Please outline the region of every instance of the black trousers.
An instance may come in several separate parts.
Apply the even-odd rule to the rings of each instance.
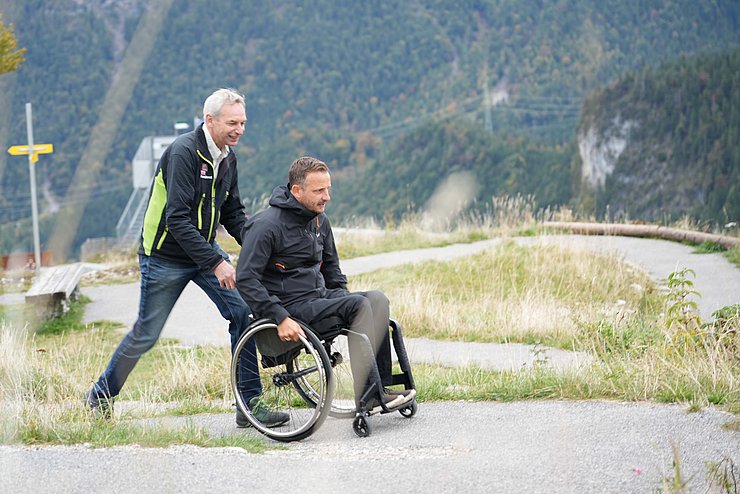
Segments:
[[[330,317],[338,317],[348,324],[349,333],[348,338],[351,368],[355,387],[355,397],[357,402],[373,382],[371,374],[373,356],[376,363],[382,386],[389,386],[392,382],[392,368],[389,332],[389,301],[383,293],[378,291],[358,292],[348,292],[344,290],[330,290],[325,298],[312,299],[301,303],[292,304],[286,308],[291,315],[313,327],[317,322]],[[374,355],[368,355],[368,346],[362,335],[368,339]]]

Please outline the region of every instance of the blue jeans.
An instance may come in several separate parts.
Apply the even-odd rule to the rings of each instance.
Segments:
[[[198,285],[216,305],[222,316],[230,322],[229,327],[232,353],[240,335],[249,323],[251,311],[235,289],[222,288],[213,272],[204,273],[195,265],[182,264],[155,257],[140,255],[141,285],[139,312],[138,318],[130,332],[125,336],[115,351],[106,369],[93,388],[94,395],[99,398],[110,398],[118,395],[128,376],[142,355],[154,346],[172,309],[188,282],[192,281]],[[260,383],[258,379],[240,379],[240,388],[246,400],[261,393]],[[255,358],[246,362],[240,376],[249,373],[258,373],[258,364]],[[255,349],[251,349],[248,355],[256,355]]]

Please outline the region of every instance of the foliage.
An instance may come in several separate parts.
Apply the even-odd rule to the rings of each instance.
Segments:
[[[707,344],[723,347],[735,355],[740,355],[740,304],[736,304],[722,308],[712,313],[713,321],[705,324],[701,326],[705,333]]]
[[[732,458],[725,458],[719,462],[711,462],[706,465],[709,470],[709,477],[712,487],[718,492],[730,494],[736,493],[738,485],[740,485],[740,467],[736,464]]]
[[[606,180],[603,190],[595,191],[599,216],[609,207],[611,215],[633,216],[647,220],[672,220],[684,213],[721,225],[740,219],[740,110],[740,81],[737,69],[740,64],[740,48],[722,53],[687,57],[658,68],[630,72],[613,84],[588,96],[585,101],[578,134],[582,135],[592,128],[605,139],[620,127],[629,126],[628,134],[629,144],[619,156],[613,174]]]
[[[731,263],[740,268],[740,244],[736,244],[733,248],[726,251],[724,253],[725,256]]]
[[[12,26],[5,26],[2,21],[2,16],[0,13],[0,75],[9,72],[15,71],[23,62],[26,49],[17,47],[17,41],[13,32]]]
[[[448,216],[459,204],[482,211],[490,210],[492,198],[503,195],[534,195],[539,203],[555,206],[566,204],[571,198],[569,171],[574,146],[569,145],[551,146],[516,137],[503,138],[490,133],[476,123],[464,120],[455,120],[439,123],[429,123],[397,138],[378,162],[361,170],[340,171],[337,180],[341,188],[335,193],[336,203],[331,206],[339,217],[365,215],[380,220],[398,220],[408,212],[433,210],[429,200],[436,194],[444,196],[446,206],[442,213]],[[447,180],[454,176],[467,177],[467,182],[457,185]]]
[[[701,295],[693,288],[694,284],[687,276],[695,276],[695,271],[689,268],[684,268],[680,270],[669,274],[667,284],[669,292],[667,299],[666,320],[666,326],[668,330],[675,329],[677,332],[682,331],[690,333],[696,331],[700,325],[700,319],[698,313],[698,303],[690,298]]]
[[[65,445],[84,444],[99,448],[127,445],[136,445],[144,447],[166,447],[176,444],[185,444],[208,448],[219,448],[232,447],[241,448],[252,453],[262,453],[274,448],[260,438],[246,435],[233,435],[215,436],[208,433],[205,429],[197,427],[190,421],[183,421],[184,425],[172,427],[155,427],[133,423],[109,422],[101,421],[78,415],[73,420],[55,413],[57,424],[50,426],[42,417],[29,417],[27,425],[19,434],[18,440],[25,444],[38,445],[61,444]]]
[[[703,254],[710,253],[724,252],[727,250],[723,246],[716,242],[705,241],[697,245],[693,253]]]
[[[67,331],[79,331],[87,328],[81,322],[84,311],[84,306],[90,302],[89,298],[82,296],[78,299],[69,303],[68,310],[60,316],[42,322],[37,331],[38,334],[60,334]]]
[[[175,0],[132,97],[110,149],[95,150],[105,162],[97,183],[74,197],[66,196],[77,166],[104,111],[103,100],[113,81],[131,75],[119,69],[146,8],[146,1],[106,2],[87,0],[0,0],[0,9],[16,25],[18,42],[27,48],[25,65],[4,82],[0,106],[0,137],[9,143],[24,142],[23,103],[33,101],[36,140],[55,144],[55,152],[39,160],[37,176],[43,193],[42,216],[57,203],[76,206],[84,219],[74,241],[78,245],[88,237],[110,235],[131,190],[131,159],[143,136],[170,134],[173,122],[198,116],[204,97],[218,86],[232,86],[247,94],[249,122],[246,135],[238,147],[242,193],[247,202],[255,201],[285,179],[285,170],[296,155],[313,154],[325,160],[334,170],[337,196],[353,205],[336,211],[339,217],[396,215],[411,203],[420,208],[452,168],[468,169],[481,184],[477,200],[484,205],[493,194],[535,194],[541,205],[560,204],[570,200],[570,171],[575,129],[583,95],[615,80],[627,70],[655,66],[683,55],[726,50],[739,42],[737,1],[698,2],[683,0],[645,5],[633,2],[506,0],[434,0],[373,2],[318,0],[268,3],[251,0]],[[15,222],[29,215],[26,173],[11,173],[18,160],[0,155],[0,223]],[[31,251],[32,239],[25,228],[16,230],[10,248]],[[502,98],[486,119],[485,82],[488,90]],[[496,138],[471,130],[475,125],[491,130]],[[367,178],[373,194],[361,188]],[[42,231],[42,244],[47,240],[49,229]]]

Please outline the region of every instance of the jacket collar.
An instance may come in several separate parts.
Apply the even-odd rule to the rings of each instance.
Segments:
[[[316,218],[321,215],[311,211],[310,211],[297,201],[290,191],[287,185],[276,186],[273,191],[269,201],[270,206],[279,208],[291,212],[298,218],[305,222]]]
[[[195,129],[197,152],[206,158],[212,166],[213,164],[213,158],[210,152],[207,138],[205,132],[205,124],[204,122]],[[231,166],[232,160],[232,156],[234,155],[233,150],[227,154],[221,162],[219,168],[218,178],[222,177],[227,169]]]

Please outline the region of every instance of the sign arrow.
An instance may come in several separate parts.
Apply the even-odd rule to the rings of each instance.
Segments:
[[[31,152],[31,161],[35,164],[38,160],[38,154],[48,154],[53,153],[53,144],[37,144],[33,146],[33,149],[32,153],[28,145],[19,145],[13,146],[8,149],[8,153],[12,155],[26,155]]]

